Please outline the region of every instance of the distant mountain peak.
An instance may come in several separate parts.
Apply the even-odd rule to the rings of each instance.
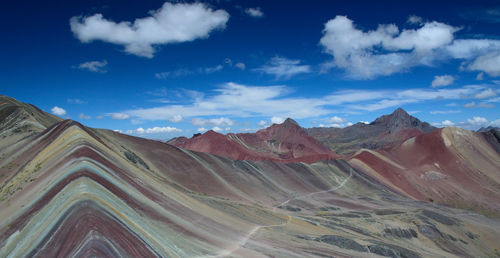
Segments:
[[[283,123],[283,125],[288,124],[298,125],[297,126],[299,125],[296,121],[291,118],[287,118]]]
[[[414,117],[409,114],[402,108],[398,108],[391,114],[382,116],[376,119],[372,124],[377,125],[384,125],[387,129],[388,133],[395,133],[400,131],[403,129],[418,129],[423,132],[429,132],[436,129],[429,124],[425,122],[420,121],[418,118]]]

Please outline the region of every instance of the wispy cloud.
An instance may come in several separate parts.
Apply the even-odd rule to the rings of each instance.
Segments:
[[[106,60],[102,60],[104,61],[91,61],[82,63],[75,67],[81,70],[85,70],[93,72],[104,73],[108,72],[107,71],[106,67],[107,65],[108,64]]]
[[[440,87],[447,86],[452,85],[455,79],[453,76],[449,75],[442,75],[440,76],[435,76],[434,79],[431,84],[432,87]]]
[[[67,101],[67,103],[74,104],[86,104],[87,102],[88,101],[80,100],[82,99],[72,98],[68,98]]]
[[[283,78],[288,79],[296,75],[304,73],[310,73],[312,68],[308,65],[303,65],[300,60],[295,60],[289,59],[282,57],[273,57],[267,64],[253,70],[261,72],[268,74],[273,75],[278,79]]]
[[[264,14],[261,10],[260,7],[255,7],[257,8],[249,8],[245,9],[245,13],[252,17],[256,18],[260,18],[264,16]]]
[[[167,120],[176,115],[180,115],[185,118],[189,117],[198,119],[209,116],[232,117],[279,117],[284,118],[291,117],[296,119],[318,117],[336,113],[350,113],[381,110],[381,109],[398,107],[410,103],[420,103],[430,101],[461,100],[474,100],[477,95],[490,87],[486,85],[469,85],[458,88],[429,88],[400,90],[394,89],[360,90],[345,90],[335,91],[324,96],[307,98],[291,96],[294,90],[284,85],[264,86],[250,86],[230,82],[222,85],[206,96],[201,96],[192,99],[186,104],[171,104],[150,108],[140,108],[122,111],[116,113],[143,120]],[[207,119],[197,120],[206,122],[195,122],[199,127],[206,127]]]
[[[71,30],[78,39],[84,43],[88,43],[97,40],[124,46],[125,52],[139,56],[152,58],[156,50],[154,46],[159,45],[192,41],[198,39],[209,37],[211,32],[218,29],[224,29],[229,18],[229,14],[224,10],[213,10],[203,3],[173,3],[166,2],[160,9],[149,12],[150,16],[143,18],[136,19],[133,23],[124,21],[119,23],[104,18],[102,14],[96,14],[86,17],[71,17],[70,22]]]
[[[87,115],[83,114],[85,113],[80,113],[79,116],[80,119],[82,119],[86,120],[91,119],[91,116]]]
[[[216,118],[206,119],[196,118],[192,119],[191,124],[197,126],[211,126],[209,125],[216,126],[232,126],[234,123],[234,121],[228,118],[224,117],[219,117],[221,118]]]
[[[446,114],[452,114],[461,113],[461,110],[438,110],[429,112],[431,114],[435,115],[439,114],[437,115]]]
[[[224,66],[220,65],[215,65],[217,66],[209,67],[199,68],[191,70],[187,69],[179,69],[177,70],[164,72],[156,73],[155,76],[158,79],[163,79],[181,77],[191,75],[207,74],[211,74],[222,70]]]
[[[145,128],[140,127],[134,130],[127,130],[126,133],[129,134],[156,134],[167,133],[178,132],[182,132],[182,130],[174,127],[170,127],[169,126],[165,127],[154,127],[143,129]]]

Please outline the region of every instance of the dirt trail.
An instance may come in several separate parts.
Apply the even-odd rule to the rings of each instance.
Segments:
[[[211,257],[224,257],[230,255],[242,247],[250,240],[253,235],[261,229],[264,228],[279,227],[284,226],[290,222],[291,216],[287,214],[287,221],[283,223],[265,226],[256,226],[251,230],[239,241],[237,246],[228,250],[224,250],[221,254]],[[274,213],[278,207],[285,205],[291,201],[297,199],[299,199],[312,196],[316,194],[324,193],[334,191],[339,189],[343,187],[348,181],[352,176],[352,170],[351,168],[349,176],[342,181],[339,185],[333,188],[326,190],[315,192],[310,193],[295,197],[289,199],[281,203],[273,208]]]

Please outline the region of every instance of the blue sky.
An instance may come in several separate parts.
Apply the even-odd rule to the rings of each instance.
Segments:
[[[215,129],[223,133],[254,131],[291,116],[304,127],[327,126],[343,127],[362,121],[368,122],[401,107],[420,119],[438,126],[458,126],[469,129],[491,125],[500,126],[500,29],[500,5],[492,1],[420,1],[414,5],[395,2],[353,1],[272,1],[211,1],[207,2],[121,1],[33,1],[26,2],[8,1],[4,4],[0,24],[3,35],[0,45],[2,52],[0,67],[0,93],[31,103],[49,112],[79,121],[89,126],[116,130],[143,137],[163,139]]]

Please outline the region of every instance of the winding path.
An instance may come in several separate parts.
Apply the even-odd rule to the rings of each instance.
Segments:
[[[280,227],[285,225],[289,223],[291,219],[291,215],[287,215],[287,221],[283,223],[265,226],[256,226],[251,230],[239,241],[237,246],[228,250],[225,250],[220,254],[211,257],[224,257],[230,255],[242,247],[247,243],[256,232],[263,228]],[[275,212],[277,208],[288,203],[293,200],[312,196],[316,194],[324,193],[334,191],[339,189],[343,187],[353,175],[352,169],[351,167],[349,176],[342,181],[339,185],[333,188],[326,190],[315,192],[310,193],[295,197],[289,199],[285,201],[274,207],[272,211]]]

